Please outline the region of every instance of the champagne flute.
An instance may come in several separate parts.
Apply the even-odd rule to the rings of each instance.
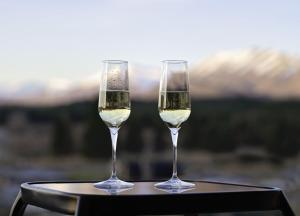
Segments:
[[[130,104],[128,72],[128,62],[120,60],[104,60],[103,63],[103,69],[101,73],[98,110],[101,118],[108,127],[111,135],[112,145],[112,169],[111,176],[108,180],[100,182],[94,184],[95,187],[105,189],[120,189],[133,187],[133,183],[126,182],[121,180],[117,178],[116,171],[116,151],[117,145],[118,131],[122,123],[127,120],[130,114]]]
[[[179,179],[177,175],[177,143],[178,133],[180,129],[183,122],[187,120],[190,115],[191,111],[191,104],[189,92],[189,79],[187,67],[187,62],[182,60],[163,60],[162,73],[160,83],[159,98],[158,105],[159,113],[161,118],[166,124],[170,131],[173,145],[173,173],[171,178],[167,181],[155,184],[156,188],[169,189],[179,189],[190,188],[195,186],[193,183],[185,182]]]

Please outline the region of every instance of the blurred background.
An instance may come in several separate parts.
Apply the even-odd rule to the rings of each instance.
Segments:
[[[296,214],[300,214],[300,158],[300,28],[299,1],[257,1],[178,0],[126,1],[72,1],[44,0],[12,1],[0,1],[0,198],[0,215],[7,215],[22,182],[46,180],[102,180],[109,177],[110,171],[111,147],[109,132],[97,113],[99,74],[102,59],[123,59],[129,61],[132,107],[131,116],[119,132],[118,149],[118,171],[121,178],[133,180],[165,179],[171,176],[172,147],[169,132],[158,115],[157,104],[160,73],[160,61],[166,59],[185,59],[189,61],[192,104],[192,114],[180,131],[178,147],[179,155],[179,173],[182,178],[243,183],[279,187],[284,190]],[[29,207],[27,215],[54,215],[41,209]]]

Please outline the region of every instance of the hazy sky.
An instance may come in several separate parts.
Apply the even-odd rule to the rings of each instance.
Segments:
[[[158,66],[162,59],[185,59],[192,63],[221,50],[241,49],[255,47],[272,48],[294,54],[300,54],[300,1],[268,0],[172,0],[154,0],[150,1],[136,0],[121,1],[101,0],[94,1],[58,0],[43,0],[9,1],[1,0],[0,5],[0,85],[18,82],[33,81],[45,81],[49,79],[58,78],[77,80],[95,73],[99,68],[102,59],[124,59],[132,62]]]

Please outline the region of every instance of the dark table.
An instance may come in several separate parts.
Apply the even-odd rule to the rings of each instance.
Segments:
[[[292,210],[285,196],[281,190],[277,188],[255,186],[203,181],[195,181],[196,186],[193,190],[179,191],[163,191],[158,189],[153,186],[155,182],[135,182],[134,188],[122,191],[107,191],[95,188],[92,182],[37,182],[25,183],[21,185],[21,189],[11,210],[10,216],[22,216],[27,204],[32,205],[60,213],[71,214],[79,216],[86,216],[113,215],[122,212],[122,215],[173,214],[184,214],[188,215],[200,213],[234,212],[251,211],[256,211],[279,210],[285,215],[290,216],[295,215]]]

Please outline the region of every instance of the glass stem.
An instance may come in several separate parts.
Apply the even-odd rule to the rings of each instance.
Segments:
[[[116,150],[117,144],[118,132],[119,128],[118,128],[113,127],[109,128],[111,136],[112,144],[112,169],[111,178],[115,179],[116,177],[117,179],[116,172]]]
[[[174,178],[178,178],[177,175],[177,146],[178,134],[179,128],[170,128],[171,135],[172,139],[173,147],[173,170],[172,179]]]

